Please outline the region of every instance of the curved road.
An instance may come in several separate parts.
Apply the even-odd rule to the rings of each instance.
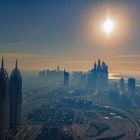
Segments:
[[[140,138],[140,134],[139,136],[140,132],[140,128],[135,118],[133,117],[135,116],[133,116],[129,113],[126,111],[116,107],[104,105],[99,104],[95,103],[97,104],[94,104],[99,106],[107,109],[107,108],[118,111],[122,114],[126,116],[128,117],[126,118],[128,118],[132,121],[135,126],[137,131],[136,130],[136,135],[138,138],[139,140]]]

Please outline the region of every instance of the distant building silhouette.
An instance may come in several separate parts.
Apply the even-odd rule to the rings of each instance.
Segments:
[[[95,89],[102,90],[106,90],[108,87],[108,67],[104,61],[103,60],[102,65],[100,60],[99,58],[98,63],[97,65],[95,61],[95,63],[93,68],[89,73],[89,78],[88,76],[89,82],[88,80],[88,85],[94,88]]]
[[[124,80],[122,77],[119,82],[120,89],[123,93],[125,89],[125,85]]]
[[[57,72],[61,71],[60,70],[58,65],[57,68]]]
[[[22,79],[20,71],[17,66],[17,59],[16,61],[15,68],[14,68],[10,77],[10,92],[9,90],[10,94],[10,130],[12,130],[12,132],[14,135],[17,131],[17,130],[21,125],[21,118],[22,102]]]
[[[53,70],[48,69],[40,71],[39,72],[39,77],[42,78],[47,78],[50,79],[48,78],[54,79],[58,79],[63,78],[63,71],[59,69],[61,68],[58,66],[57,67],[57,68]]]
[[[69,73],[64,70],[64,87],[68,87],[69,85]]]
[[[41,71],[39,71],[39,77],[45,78],[44,77],[46,76],[45,73],[46,75],[45,70]]]
[[[113,90],[116,91],[118,90],[118,83],[117,82],[113,82]]]
[[[0,140],[8,140],[9,134],[9,80],[7,72],[4,67],[4,62],[2,57],[2,62],[0,72]]]
[[[133,94],[135,94],[135,78],[129,78],[128,81],[128,93]]]

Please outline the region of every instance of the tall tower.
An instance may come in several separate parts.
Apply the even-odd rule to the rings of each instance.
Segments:
[[[128,79],[128,93],[133,94],[135,94],[135,89],[136,89],[135,85],[136,81],[135,83],[135,78],[132,78],[132,77]]]
[[[93,71],[95,71],[96,73],[97,69],[97,65],[95,61]]]
[[[92,88],[95,89],[96,89],[96,85],[97,75],[97,65],[95,61],[94,66],[94,67],[92,71],[91,72],[91,78]]]
[[[15,134],[18,128],[20,127],[21,123],[21,118],[22,102],[22,77],[19,69],[18,68],[17,63],[17,59],[16,61],[15,68],[14,68],[10,77],[10,129],[12,134]]]
[[[7,72],[4,68],[4,62],[2,57],[2,62],[0,70],[0,140],[8,140],[9,134],[9,80]]]
[[[64,70],[64,87],[69,87],[69,73]]]
[[[89,73],[88,78],[88,86],[89,88],[91,84],[92,86],[92,88],[96,90],[101,90],[103,91],[108,89],[108,67],[104,61],[103,61],[101,65],[101,60],[99,59],[97,64],[96,65],[96,61],[93,68]]]
[[[102,63],[102,67],[101,76],[102,74],[101,81],[101,85],[103,90],[106,90],[108,87],[108,67],[104,61]]]
[[[125,89],[125,85],[124,80],[122,77],[119,82],[120,86],[120,89],[123,93]]]
[[[99,58],[97,68],[97,72],[100,72],[101,70],[101,62]]]

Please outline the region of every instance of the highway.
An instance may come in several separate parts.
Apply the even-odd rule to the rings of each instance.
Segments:
[[[106,105],[102,105],[97,103],[94,105],[97,105],[106,109],[109,108],[107,109],[111,109],[117,111],[118,111],[122,114],[124,115],[132,121],[136,128],[136,136],[139,140],[140,138],[140,134],[139,136],[140,132],[140,128],[139,125],[136,120],[135,117],[126,111],[116,107]]]

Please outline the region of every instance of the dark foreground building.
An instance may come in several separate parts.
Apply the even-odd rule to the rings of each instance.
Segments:
[[[19,70],[17,67],[17,62],[16,60],[16,65],[10,77],[10,80],[9,80],[7,72],[5,68],[4,67],[4,62],[2,57],[2,62],[0,70],[0,140],[8,140],[15,136],[18,131],[18,130],[21,126],[21,117],[22,93],[22,78]]]
[[[9,80],[7,72],[4,67],[4,64],[3,59],[2,57],[2,62],[0,72],[0,140],[8,140],[9,136]]]
[[[12,72],[10,79],[10,92],[9,90],[10,94],[10,129],[12,134],[15,134],[20,126],[21,126],[21,118],[22,102],[22,79],[20,71],[17,66],[17,60],[15,66],[15,67]]]

